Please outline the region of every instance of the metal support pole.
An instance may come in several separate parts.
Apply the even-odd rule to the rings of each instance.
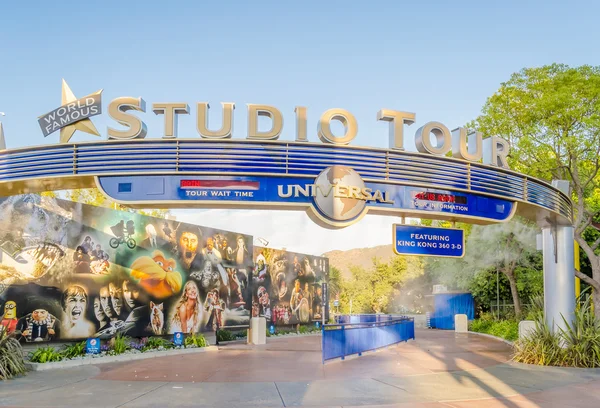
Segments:
[[[543,244],[544,294],[544,303],[545,321],[553,332],[558,327],[566,329],[564,321],[571,323],[573,319],[575,307],[574,251],[574,230],[573,226],[549,225],[542,229]]]

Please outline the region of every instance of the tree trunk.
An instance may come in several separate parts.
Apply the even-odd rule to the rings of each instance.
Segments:
[[[514,307],[516,319],[520,317],[522,312],[521,307],[520,300],[518,292],[516,278],[512,272],[503,272],[507,277],[509,281]]]

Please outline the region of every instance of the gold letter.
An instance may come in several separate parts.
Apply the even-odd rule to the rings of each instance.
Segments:
[[[354,116],[346,110],[342,109],[330,109],[324,112],[319,121],[318,126],[318,136],[323,143],[329,143],[339,145],[347,145],[356,137],[358,130],[357,122]],[[331,120],[338,120],[345,126],[345,132],[344,136],[339,137],[332,134],[330,124]]]
[[[197,130],[201,137],[211,139],[227,139],[232,137],[233,127],[233,111],[235,108],[235,103],[221,103],[223,108],[222,121],[222,125],[220,129],[216,131],[212,131],[208,129],[209,118],[208,111],[210,107],[208,103],[203,102],[197,104]]]
[[[509,169],[510,168],[508,164],[507,157],[509,153],[509,143],[505,140],[501,138],[496,136],[492,136],[483,140],[483,163],[489,165],[501,167]]]
[[[126,113],[127,111],[132,110],[145,112],[145,102],[142,98],[124,97],[120,97],[115,99],[109,104],[108,109],[109,116],[120,124],[129,128],[128,130],[120,131],[108,127],[107,132],[109,139],[121,139],[125,140],[139,138],[145,138],[147,131],[145,123],[135,116]]]
[[[452,131],[452,156],[459,159],[477,162],[482,159],[482,133],[478,132],[474,132],[467,135],[466,129],[460,127]],[[471,153],[469,151],[469,146],[472,150],[473,140],[475,138],[475,152]]]
[[[287,185],[287,191],[285,194],[283,191],[283,185],[278,185],[278,193],[279,197],[286,198],[291,197],[293,188],[292,189],[290,185]]]
[[[173,138],[177,137],[177,114],[189,114],[189,106],[185,103],[154,103],[153,106],[153,111],[156,115],[163,114],[165,115],[165,121],[164,134],[163,138]]]
[[[451,150],[452,146],[451,136],[450,132],[446,126],[438,122],[429,122],[418,129],[415,135],[415,142],[418,152],[443,156]],[[430,135],[432,132],[436,138],[436,146],[432,146]]]
[[[389,147],[395,149],[404,150],[403,137],[403,130],[404,124],[410,125],[415,122],[416,115],[412,113],[397,111],[386,109],[382,109],[377,114],[377,120],[389,121]]]
[[[296,141],[300,142],[304,142],[308,141],[307,138],[307,108],[298,106],[294,110],[296,114]]]
[[[248,139],[273,140],[278,139],[283,127],[283,118],[281,112],[273,106],[264,105],[248,104]],[[272,127],[269,131],[263,132],[258,131],[258,116],[265,116],[271,119],[272,123]]]

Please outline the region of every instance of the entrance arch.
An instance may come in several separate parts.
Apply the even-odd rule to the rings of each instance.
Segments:
[[[327,228],[342,228],[357,222],[367,213],[403,217],[416,217],[483,224],[509,221],[516,214],[536,222],[543,230],[546,318],[550,324],[563,322],[560,315],[571,316],[574,308],[573,247],[573,208],[569,196],[568,183],[557,181],[551,184],[507,169],[457,159],[396,150],[301,142],[238,140],[193,140],[166,139],[152,140],[109,141],[54,145],[6,150],[1,153],[0,196],[54,190],[97,187],[117,202],[136,208],[176,208],[205,207],[306,210],[314,221]],[[221,193],[198,194],[199,189]]]

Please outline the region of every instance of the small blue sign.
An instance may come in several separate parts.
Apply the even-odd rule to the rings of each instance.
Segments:
[[[99,354],[100,352],[100,348],[101,344],[100,339],[94,338],[88,338],[86,342],[86,354]]]
[[[274,325],[271,325],[269,329],[270,334],[273,335],[275,333],[275,329]]]
[[[394,242],[393,247],[396,254],[401,255],[415,255],[428,256],[451,257],[463,257],[465,252],[464,237],[464,231],[460,229],[437,228],[433,227],[394,224],[393,229],[393,236]]]
[[[175,332],[173,336],[173,344],[174,342],[175,346],[179,346],[183,345],[184,339],[184,334],[181,332]]]

